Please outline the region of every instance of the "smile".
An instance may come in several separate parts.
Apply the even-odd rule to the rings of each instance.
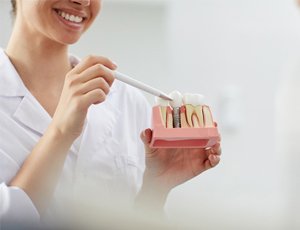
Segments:
[[[80,23],[85,19],[82,17],[70,14],[60,10],[55,11],[59,14],[58,15],[65,19],[65,20],[76,23]]]

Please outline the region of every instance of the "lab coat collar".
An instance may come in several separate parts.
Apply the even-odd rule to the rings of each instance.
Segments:
[[[8,57],[5,53],[3,49],[0,49],[0,96],[21,98],[20,103],[16,108],[15,112],[13,113],[13,117],[17,120],[22,124],[36,132],[43,134],[46,129],[51,121],[51,117],[44,109],[29,91],[24,84],[15,68]]]
[[[52,119],[46,111],[29,91],[24,84],[15,68],[5,53],[3,49],[0,48],[0,96],[21,98],[20,104],[17,107],[13,115],[14,118],[27,127],[40,134],[43,134],[51,123]],[[74,55],[70,55],[69,59],[73,66],[77,65],[80,60],[76,57]],[[111,88],[110,92],[107,98],[107,102],[111,100],[112,94],[114,94],[116,88],[115,83]],[[109,107],[109,111],[112,110],[113,105],[108,102],[99,107]],[[102,114],[107,114],[107,118],[113,117],[111,113],[112,111],[105,113],[105,108]],[[106,125],[109,131],[112,125],[108,121]],[[118,111],[117,107],[114,112]]]
[[[17,71],[6,54],[4,50],[0,47],[0,96],[15,97],[25,96],[25,95],[29,93],[28,90],[21,79]],[[80,59],[74,55],[70,55],[69,58],[70,61],[72,66],[76,66],[79,63]],[[110,89],[110,93],[113,93],[115,90],[114,84]]]
[[[34,97],[29,93],[27,93],[17,108],[14,114],[13,115],[14,118],[28,127],[37,132],[42,135],[46,130],[47,128],[50,124],[52,119],[50,116]]]
[[[3,49],[0,48],[0,96],[6,96],[10,97],[19,96],[24,96],[27,92],[27,90],[15,68],[5,53]]]

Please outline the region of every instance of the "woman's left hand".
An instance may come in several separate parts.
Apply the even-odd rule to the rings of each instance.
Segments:
[[[219,142],[211,148],[207,149],[202,149],[198,148],[192,149],[166,149],[150,148],[149,146],[152,136],[152,129],[147,129],[141,134],[141,138],[145,144],[146,156],[146,168],[144,176],[144,183],[149,185],[146,187],[151,187],[160,188],[159,190],[167,193],[173,188],[195,177],[201,173],[207,170],[216,166],[220,161],[221,148]]]

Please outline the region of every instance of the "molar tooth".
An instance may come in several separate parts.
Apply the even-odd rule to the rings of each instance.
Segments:
[[[200,128],[200,126],[198,118],[196,114],[194,113],[193,112],[192,117],[193,127],[196,128]]]
[[[194,106],[190,104],[187,104],[185,105],[186,109],[186,116],[187,122],[189,126],[189,127],[193,127],[192,114],[193,116],[194,110]]]
[[[202,108],[201,104],[203,104],[203,99],[204,99],[203,95],[199,94],[192,94],[188,93],[183,96],[183,100],[186,105],[186,112],[188,124],[191,126],[189,127],[204,127],[204,120],[203,115]]]
[[[190,104],[194,106],[203,105],[204,97],[204,96],[200,94],[196,94],[186,93],[185,95],[184,93],[183,99],[183,103],[186,104]]]
[[[212,116],[211,112],[208,106],[203,106],[203,113],[204,117],[205,127],[215,127]]]
[[[203,106],[199,105],[195,107],[194,106],[195,113],[198,119],[199,125],[199,127],[204,127],[204,117],[203,110]]]

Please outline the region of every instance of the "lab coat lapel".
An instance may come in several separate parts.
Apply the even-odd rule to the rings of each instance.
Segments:
[[[87,192],[87,188],[96,186],[97,188],[101,183],[102,191],[108,189],[106,182],[113,174],[114,169],[111,164],[114,162],[114,156],[108,149],[116,147],[110,145],[106,141],[113,139],[113,133],[120,115],[120,110],[115,102],[114,92],[110,92],[110,94],[105,102],[99,105],[92,106],[89,110],[85,129],[80,146],[76,168],[76,178],[75,187],[77,191],[75,193],[79,192],[79,194],[84,191]],[[97,185],[92,182],[98,181]],[[116,146],[118,143],[116,140]]]
[[[27,127],[42,135],[51,121],[51,117],[49,115],[34,97],[28,90],[23,83],[19,75],[7,56],[1,48],[0,51],[0,96],[18,100],[21,102],[17,106],[13,115],[14,119],[15,119]]]
[[[51,121],[51,117],[49,115],[33,96],[28,92],[23,98],[21,102],[13,115],[14,118],[23,124],[27,127],[39,133],[39,134],[43,134],[49,125]]]
[[[106,140],[112,139],[114,129],[119,118],[120,111],[113,101],[114,96],[111,91],[109,96],[105,102],[99,105],[91,106],[88,113],[86,123],[79,149],[76,167],[75,168],[75,178],[73,186],[74,196],[75,199],[79,200],[83,199],[85,201],[97,197],[106,200],[105,198],[110,192],[109,180],[114,174],[114,169],[112,165],[114,157],[106,149],[113,146],[107,146]]]

